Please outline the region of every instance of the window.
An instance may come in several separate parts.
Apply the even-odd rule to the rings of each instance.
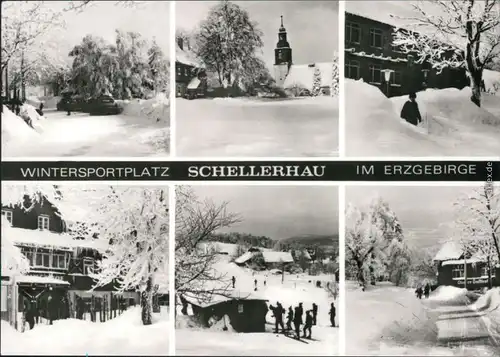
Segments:
[[[8,209],[2,209],[2,217],[3,215],[12,226],[13,218],[13,211]]]
[[[489,266],[485,265],[481,267],[481,277],[488,277],[488,267]],[[494,278],[496,274],[495,273],[495,269],[493,268],[491,268],[491,276]]]
[[[66,256],[63,254],[53,254],[52,261],[52,266],[53,268],[62,269],[66,269],[67,267]]]
[[[360,78],[360,65],[359,61],[351,60],[353,61],[346,61],[345,68],[345,75],[347,78],[354,79],[356,80]]]
[[[38,229],[43,230],[49,230],[49,222],[50,220],[48,216],[44,215],[40,215],[39,217],[38,215]]]
[[[30,249],[23,248],[22,251],[23,254],[29,262],[29,265],[32,266],[34,265],[33,259],[34,255],[33,251]]]
[[[398,87],[402,85],[402,72],[400,71],[394,71],[391,75],[391,86],[396,86]]]
[[[83,259],[83,274],[88,275],[92,273],[94,269],[94,260],[91,258],[86,257],[86,258]]]
[[[281,50],[278,50],[278,59],[282,60],[283,58],[283,54]]]
[[[177,75],[181,76],[182,72],[181,66],[177,66]]]
[[[243,304],[238,304],[238,313],[242,313],[244,312],[244,308]]]
[[[463,278],[465,277],[464,266],[457,266],[452,269],[452,278],[456,279]]]
[[[348,42],[360,44],[361,30],[359,24],[354,23],[350,22],[347,22],[346,25],[345,37]]]
[[[413,66],[414,64],[414,56],[412,55],[408,55],[407,58],[408,62],[408,66]]]
[[[373,64],[369,66],[370,76],[370,83],[380,84],[382,81],[381,66],[379,65],[373,65]]]
[[[41,252],[35,252],[34,256],[35,256],[34,262],[34,266],[39,267],[43,267],[50,268],[50,255],[49,253]]]
[[[373,47],[378,48],[382,48],[382,42],[383,44],[382,37],[382,30],[374,28],[373,28],[371,29],[370,30],[370,46]]]

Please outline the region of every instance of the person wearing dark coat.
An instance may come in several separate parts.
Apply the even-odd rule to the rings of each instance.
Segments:
[[[257,288],[257,279],[255,279],[254,282],[254,289],[256,292]]]
[[[36,301],[34,300],[30,300],[32,301],[27,302],[25,306],[25,316],[26,322],[28,322],[30,329],[30,330],[34,328],[35,323],[36,311]]]
[[[312,333],[311,329],[313,325],[313,318],[309,309],[306,313],[305,323],[303,331],[303,337],[306,338],[311,339],[311,333]],[[306,333],[309,332],[309,334]]]
[[[424,288],[424,292],[425,298],[429,298],[430,292],[430,285],[427,283]]]
[[[335,325],[336,309],[333,302],[332,304],[331,302],[331,307],[329,312],[331,325],[332,327],[336,327]]]
[[[303,320],[302,318],[304,310],[303,309],[303,304],[301,301],[298,306],[299,308],[299,312],[301,324],[304,322],[302,322]]]
[[[416,101],[416,95],[415,93],[410,93],[409,98],[409,99],[404,105],[401,112],[401,118],[405,119],[407,122],[413,125],[417,126],[418,124],[422,122],[422,120],[418,105]]]
[[[318,307],[314,302],[312,305],[312,316],[313,320],[312,324],[315,325],[317,324],[317,317],[318,311]]]
[[[418,299],[421,299],[423,294],[423,291],[421,286],[420,286],[416,289],[415,293],[416,291],[416,295]]]
[[[292,323],[294,319],[294,313],[292,307],[290,306],[288,310],[287,317],[286,327],[287,331],[291,331],[292,329]]]
[[[235,286],[236,280],[235,276],[232,276],[232,287],[234,290]]]
[[[49,324],[52,325],[54,320],[56,319],[57,304],[56,301],[52,295],[49,295],[48,300],[48,308],[49,320]]]
[[[285,330],[283,320],[283,315],[285,312],[284,308],[282,306],[278,301],[275,307],[271,305],[270,304],[270,308],[273,313],[273,315],[275,319],[275,333],[279,333],[279,327],[281,327],[282,333],[285,333]]]
[[[293,319],[295,332],[297,339],[300,339],[300,334],[302,322],[302,313],[299,306],[297,306],[296,308],[295,306],[294,317],[294,321]]]
[[[43,103],[40,103],[39,108],[36,110],[39,115],[42,116],[43,116],[43,110],[44,106]]]

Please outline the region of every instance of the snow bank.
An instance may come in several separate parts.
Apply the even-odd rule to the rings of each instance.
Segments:
[[[45,119],[43,116],[39,115],[35,107],[29,104],[25,104],[21,107],[20,114],[20,115],[25,121],[28,120],[30,121],[32,126],[33,126],[33,129],[39,133],[43,133],[43,122]]]
[[[27,125],[26,123],[21,117],[17,116],[5,106],[3,106],[3,110],[1,122],[2,127],[1,131],[2,139],[2,145],[10,143],[11,141],[26,140],[36,140],[38,136],[38,133]]]
[[[500,309],[500,288],[496,288],[489,290],[476,301],[473,305],[474,309],[482,311],[485,310],[493,310]]]
[[[397,97],[389,99],[376,87],[363,82],[346,79],[345,83],[346,97],[346,147],[348,156],[393,156],[396,151],[401,156],[426,156],[445,155],[449,156],[480,155],[496,155],[500,150],[500,115],[495,115],[500,107],[500,97],[492,96],[485,96],[485,108],[479,108],[470,101],[470,89],[459,90],[455,89],[429,90],[417,93],[417,100],[424,120],[417,128],[400,118],[400,111],[408,96]]]
[[[466,301],[468,292],[467,289],[459,288],[452,286],[440,286],[435,290],[433,291],[429,297],[429,300],[439,302],[462,301]]]
[[[143,326],[140,319],[140,308],[136,307],[129,309],[118,317],[104,323],[93,323],[89,321],[74,319],[58,320],[52,325],[37,324],[33,330],[21,333],[14,330],[2,321],[2,340],[1,350],[2,354],[51,355],[168,355],[168,309],[162,309],[162,314],[154,314],[155,320],[153,324],[148,326]]]
[[[169,111],[169,100],[167,94],[161,93],[151,99],[116,100],[116,101],[123,109],[123,114],[128,116],[141,117],[145,117],[149,120],[156,122],[162,121],[163,122],[169,123],[170,118]]]

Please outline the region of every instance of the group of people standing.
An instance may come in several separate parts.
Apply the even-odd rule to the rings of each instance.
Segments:
[[[306,311],[305,322],[303,319],[304,310],[302,301],[293,309],[291,305],[286,311],[283,307],[281,303],[277,301],[276,306],[270,305],[269,309],[273,312],[273,316],[275,319],[275,333],[279,333],[279,329],[281,326],[281,333],[286,334],[293,330],[295,334],[295,338],[300,339],[302,328],[303,336],[301,337],[311,339],[312,337],[312,326],[317,325],[318,305],[314,303],[312,305],[312,309]],[[329,311],[331,326],[335,327],[336,308],[332,302]],[[286,313],[286,329],[283,319],[284,314]]]
[[[429,283],[426,283],[423,287],[419,285],[415,291],[415,293],[418,299],[422,299],[422,296],[425,296],[425,298],[429,298],[431,287]]]

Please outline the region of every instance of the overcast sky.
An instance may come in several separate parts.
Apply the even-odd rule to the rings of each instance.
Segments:
[[[404,230],[413,233],[415,238],[412,243],[420,247],[439,248],[440,243],[449,239],[449,226],[454,220],[454,209],[453,204],[464,195],[472,192],[475,187],[449,187],[443,186],[437,187],[399,186],[382,186],[374,187],[370,186],[358,187],[346,187],[346,202],[359,206],[369,205],[372,200],[378,196],[382,197],[396,214],[401,222]]]
[[[242,222],[225,231],[248,233],[267,236],[273,239],[289,238],[293,236],[310,234],[329,235],[338,233],[338,187],[314,186],[192,186],[200,199],[209,198],[216,202],[229,202],[228,208],[231,212],[239,214],[242,218]]]
[[[280,16],[284,15],[284,25],[288,33],[288,40],[292,49],[293,63],[302,64],[318,62],[330,62],[334,52],[338,52],[338,2],[334,1],[242,1],[244,2],[234,2],[249,12],[250,19],[258,23],[258,27],[264,34],[262,38],[264,45],[262,57],[270,69],[274,63],[274,50],[278,41],[278,30],[280,26]],[[212,1],[180,1],[175,3],[176,9],[176,27],[188,30],[194,29],[207,16],[209,9],[218,2]]]
[[[168,57],[170,40],[169,31],[169,2],[161,1],[139,1],[133,6],[119,5],[117,1],[93,1],[81,11],[72,11],[64,14],[63,19],[65,24],[65,28],[55,28],[47,32],[44,37],[39,40],[44,41],[48,39],[50,43],[55,42],[57,51],[64,56],[88,34],[99,36],[113,44],[115,40],[115,30],[132,31],[140,33],[147,40],[155,39],[164,52]],[[49,10],[60,11],[67,6],[67,1],[48,1],[44,4]],[[52,49],[52,44],[48,44],[43,47],[48,51]]]

